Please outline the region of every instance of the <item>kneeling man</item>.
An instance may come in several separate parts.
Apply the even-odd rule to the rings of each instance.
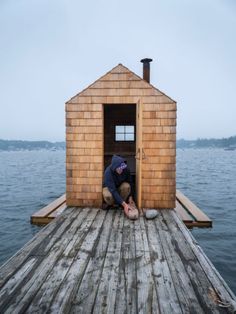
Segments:
[[[103,187],[103,197],[106,204],[104,208],[108,209],[110,207],[116,203],[122,206],[127,217],[131,219],[138,219],[138,211],[136,207],[133,199],[133,195],[131,179],[130,171],[123,157],[117,155],[113,155],[111,163],[105,170],[104,176]]]

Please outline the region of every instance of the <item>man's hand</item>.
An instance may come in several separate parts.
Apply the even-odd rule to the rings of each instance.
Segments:
[[[123,202],[122,205],[124,209],[124,211],[126,215],[129,219],[135,220],[138,219],[139,215],[138,209],[134,206],[131,205],[131,203],[127,204],[126,202]]]
[[[122,205],[124,209],[125,214],[128,215],[129,209],[130,211],[130,206],[125,202],[123,202]]]

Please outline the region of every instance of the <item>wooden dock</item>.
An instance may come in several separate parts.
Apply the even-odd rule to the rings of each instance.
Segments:
[[[63,213],[46,226],[28,243],[5,264],[0,269],[0,313],[155,313],[236,313],[236,298],[178,216],[174,210],[160,210],[158,217],[153,220],[147,220],[142,216],[136,221],[131,221],[124,217],[123,212],[119,209],[106,211],[99,209],[67,207]]]
[[[212,227],[212,220],[201,210],[193,203],[181,192],[178,189],[176,192],[176,206],[175,210],[179,216],[188,228],[199,227]],[[31,223],[36,224],[47,224],[59,215],[67,208],[66,203],[66,198],[65,194],[60,197],[48,205],[38,211],[31,216]]]

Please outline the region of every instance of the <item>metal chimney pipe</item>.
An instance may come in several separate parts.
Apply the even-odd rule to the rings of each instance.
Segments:
[[[143,63],[143,79],[149,83],[150,83],[150,62],[154,61],[153,60],[149,58],[145,58],[140,61],[141,62]]]

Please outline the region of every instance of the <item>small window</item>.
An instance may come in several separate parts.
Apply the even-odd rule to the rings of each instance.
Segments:
[[[134,141],[134,126],[132,125],[119,125],[115,126],[115,141]]]

